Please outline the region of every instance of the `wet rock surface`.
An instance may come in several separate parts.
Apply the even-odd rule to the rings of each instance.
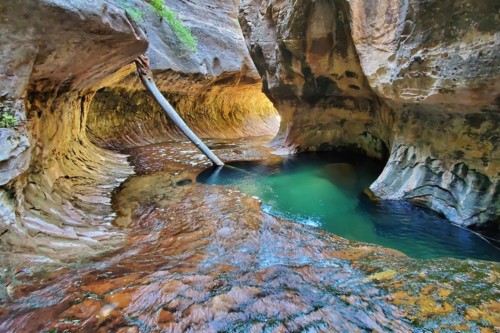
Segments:
[[[460,330],[491,332],[499,325],[497,287],[500,267],[494,263],[445,259],[423,261],[411,259],[395,251],[360,243],[351,242],[314,228],[268,216],[262,212],[258,201],[230,187],[208,186],[195,183],[194,178],[204,167],[188,165],[197,154],[175,151],[176,145],[166,144],[136,148],[131,152],[137,175],[129,178],[113,201],[116,208],[130,209],[131,214],[130,233],[124,250],[82,265],[60,268],[47,266],[47,272],[33,274],[28,268],[18,267],[4,284],[0,314],[0,329],[5,331],[134,332],[157,331],[301,331],[425,331],[429,329],[445,332]],[[255,155],[246,157],[265,156],[270,152],[255,145],[212,142],[222,148],[217,151],[227,159],[238,158],[240,149]],[[164,154],[179,161],[167,161]],[[192,180],[189,184],[178,185],[187,179]]]
[[[497,229],[500,210],[498,197],[500,157],[498,142],[499,133],[498,78],[500,70],[497,6],[494,1],[486,1],[478,5],[470,1],[421,2],[417,1],[347,1],[343,0],[299,1],[292,3],[280,0],[243,0],[240,4],[240,21],[250,53],[263,80],[264,91],[274,102],[282,118],[280,130],[274,142],[277,152],[316,150],[359,150],[370,156],[390,160],[386,168],[371,190],[383,199],[412,200],[440,212],[453,222],[465,226],[489,223]]]
[[[374,7],[369,1],[351,1],[351,24],[354,43],[358,52],[361,65],[374,92],[391,106],[396,112],[392,140],[391,157],[385,172],[372,187],[373,191],[386,199],[411,199],[422,203],[443,214],[452,221],[465,226],[497,220],[500,213],[499,198],[499,180],[500,154],[498,144],[499,126],[498,83],[500,64],[499,51],[497,4],[493,1],[484,1],[480,5],[470,1],[412,2],[393,2],[383,1]]]
[[[198,52],[186,52],[166,21],[159,18],[145,1],[134,1],[146,14],[139,27],[114,1],[51,1],[0,3],[2,62],[0,69],[0,111],[16,117],[17,124],[9,128],[0,128],[0,144],[4,149],[0,155],[0,253],[4,259],[20,265],[30,256],[45,255],[45,261],[69,261],[110,251],[124,242],[124,232],[111,224],[116,216],[111,207],[111,193],[133,172],[124,155],[102,149],[102,147],[119,149],[179,138],[179,134],[140,86],[131,62],[146,51],[149,38],[156,44],[148,49],[158,86],[169,93],[169,98],[198,133],[222,138],[275,134],[279,120],[273,105],[260,91],[259,79],[246,50],[243,36],[236,22],[237,6],[231,1],[218,1],[218,6],[207,20],[206,14],[211,5],[202,2],[176,3],[173,9],[198,38]],[[184,13],[205,13],[205,17],[188,16]],[[27,257],[13,252],[30,253]]]
[[[9,114],[17,120],[11,125],[0,129],[0,144],[4,149],[0,157],[0,251],[2,260],[20,264],[27,259],[21,253],[45,256],[44,262],[74,259],[108,251],[123,240],[123,232],[110,225],[114,217],[110,201],[111,191],[132,173],[125,157],[96,147],[86,138],[86,117],[93,90],[100,86],[147,48],[145,36],[126,16],[123,10],[105,1],[82,2],[48,1],[6,2],[0,3],[0,20],[2,27],[0,36],[2,63],[0,67],[0,103],[2,115]]]

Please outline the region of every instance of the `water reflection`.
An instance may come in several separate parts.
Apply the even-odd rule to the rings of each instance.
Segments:
[[[348,241],[319,230],[263,214],[256,201],[231,188],[218,186],[212,187],[188,181],[200,170],[175,162],[164,163],[161,158],[165,144],[140,148],[133,158],[142,175],[131,176],[113,200],[124,212],[133,211],[126,247],[117,252],[71,269],[53,270],[33,279],[16,272],[10,305],[0,301],[0,332],[323,332],[425,332],[444,327],[468,327],[474,332],[495,327],[496,291],[498,264],[476,261],[441,260],[421,261],[402,256],[389,250]],[[204,173],[205,177],[214,176],[213,180],[221,180],[227,171],[241,181],[246,179],[247,190],[266,194],[265,201],[279,207],[284,214],[296,215],[301,212],[282,210],[283,201],[299,208],[321,199],[324,208],[312,219],[309,210],[303,215],[320,224],[331,214],[343,221],[342,210],[363,222],[376,234],[378,229],[371,220],[372,215],[352,214],[353,210],[365,211],[356,191],[364,184],[355,168],[327,168],[327,173],[345,177],[346,173],[356,175],[356,183],[348,181],[343,185],[325,174],[323,159],[310,172],[302,169],[301,162],[291,159],[282,164],[261,163],[239,171],[229,168],[220,169],[218,174]],[[351,223],[346,230],[363,231],[358,223]],[[269,182],[257,181],[255,177],[269,178]],[[378,218],[383,227],[391,225]],[[328,164],[343,161],[327,160]],[[274,191],[279,186],[285,190]]]
[[[500,261],[500,251],[477,234],[452,224],[432,211],[406,202],[392,201],[372,201],[361,194],[376,178],[384,166],[378,161],[364,157],[327,154],[305,154],[286,159],[279,163],[255,162],[237,162],[220,169],[207,169],[198,176],[198,181],[206,184],[235,185],[247,194],[261,198],[266,212],[279,217],[318,227],[351,240],[373,243],[399,250],[412,257],[424,259],[444,257],[467,258]]]

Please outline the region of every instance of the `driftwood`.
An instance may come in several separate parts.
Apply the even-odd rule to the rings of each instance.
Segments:
[[[150,69],[149,58],[143,55],[135,60],[138,74],[143,84],[157,102],[163,109],[167,115],[174,123],[204,155],[208,157],[212,162],[214,164],[218,166],[223,166],[224,164],[203,142],[188,126],[175,110],[168,102],[159,90],[153,80],[152,73]]]

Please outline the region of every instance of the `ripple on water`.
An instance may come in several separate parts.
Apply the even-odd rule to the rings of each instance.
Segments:
[[[259,197],[263,201],[262,210],[272,215],[311,226],[320,228],[351,240],[372,243],[399,250],[412,257],[423,259],[446,257],[480,259],[500,262],[500,251],[476,233],[452,224],[432,211],[407,202],[395,201],[371,201],[361,193],[376,179],[383,167],[378,161],[367,158],[338,156],[331,154],[302,154],[277,163],[259,162],[236,162],[215,172],[211,169],[207,169],[198,176],[198,181],[206,184],[235,185],[246,194]]]

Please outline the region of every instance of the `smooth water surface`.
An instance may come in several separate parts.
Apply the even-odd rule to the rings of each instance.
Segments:
[[[257,196],[263,201],[262,208],[268,213],[282,218],[317,227],[351,240],[372,243],[399,250],[412,257],[424,259],[444,257],[467,258],[500,261],[500,251],[477,234],[452,224],[432,211],[405,202],[393,201],[374,202],[369,200],[363,193],[380,173],[383,167],[378,161],[366,158],[341,156],[333,154],[301,154],[285,160],[278,164],[266,164],[266,161],[252,162],[236,162],[219,169],[207,169],[198,176],[198,181],[206,184],[235,185],[243,192],[252,196]]]

